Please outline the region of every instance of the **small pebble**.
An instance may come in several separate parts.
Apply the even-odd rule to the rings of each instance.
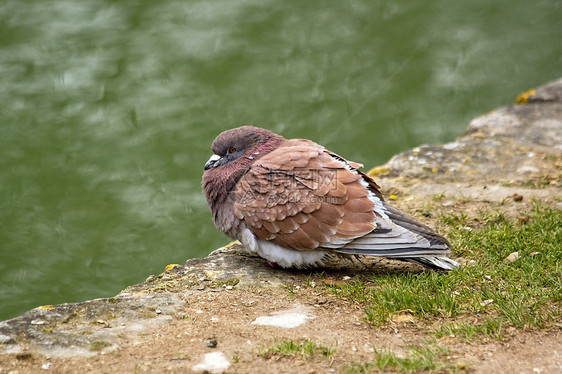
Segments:
[[[215,351],[204,355],[203,359],[200,363],[196,365],[191,368],[192,372],[201,373],[224,373],[230,367],[230,363],[225,357],[224,353]]]
[[[519,253],[517,252],[513,252],[503,260],[505,261],[503,262],[510,262],[510,263],[515,261],[519,259],[520,257]]]
[[[206,342],[207,347],[212,348],[213,348],[217,347],[217,340],[213,338],[212,339],[208,339]]]
[[[494,300],[490,299],[486,300],[485,300],[479,304],[482,306],[486,306],[492,303],[493,303]]]
[[[522,215],[518,217],[518,222],[523,224],[528,222],[530,218],[531,217],[524,215]]]
[[[517,202],[521,202],[523,199],[523,195],[517,194],[519,193],[514,193],[512,196],[513,200]]]

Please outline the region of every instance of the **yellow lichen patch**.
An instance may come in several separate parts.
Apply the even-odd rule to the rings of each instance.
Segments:
[[[392,193],[389,197],[389,199],[394,201],[397,200],[397,195],[393,194]]]
[[[216,279],[216,278],[220,273],[215,271],[207,270],[205,270],[205,273],[208,278],[212,279]]]
[[[55,306],[51,305],[45,305],[38,307],[38,309],[43,310],[52,310],[56,309]]]
[[[478,131],[471,133],[471,136],[475,138],[483,138],[488,136],[488,135],[481,131]]]
[[[376,167],[370,170],[369,170],[367,174],[372,177],[378,177],[382,176],[387,175],[390,173],[389,169],[386,167],[382,166],[380,167]]]
[[[164,271],[168,271],[172,269],[177,266],[182,266],[179,264],[170,264],[166,266]]]
[[[406,311],[407,312],[401,312],[400,314],[396,315],[392,318],[392,321],[396,323],[404,323],[413,322],[415,321],[415,317],[410,313]]]
[[[535,89],[531,89],[529,90],[524,92],[518,95],[516,99],[516,103],[519,104],[525,104],[529,102],[529,99],[530,97],[535,95],[536,94],[536,90]]]
[[[237,240],[235,241],[233,241],[224,246],[223,248],[228,249],[233,247],[237,245],[241,245],[241,243]]]

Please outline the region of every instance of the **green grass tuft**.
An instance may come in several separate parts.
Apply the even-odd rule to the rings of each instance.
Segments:
[[[90,351],[99,351],[107,347],[112,346],[112,343],[105,341],[101,340],[99,341],[95,341],[91,343],[90,347]]]
[[[300,341],[294,341],[290,339],[288,340],[282,340],[274,346],[260,350],[259,355],[266,358],[269,358],[275,355],[280,356],[300,356],[305,359],[309,360],[313,357],[318,356],[330,359],[334,354],[336,349],[335,346],[324,346],[308,339]]]
[[[537,205],[525,215],[530,219],[524,223],[508,219],[500,212],[481,212],[477,218],[469,218],[465,213],[444,215],[440,220],[450,231],[449,235],[454,247],[454,252],[463,256],[468,264],[448,273],[428,271],[416,274],[408,273],[377,275],[363,281],[357,281],[339,286],[330,286],[329,290],[336,294],[365,305],[365,318],[368,323],[379,326],[386,323],[399,313],[406,311],[421,320],[438,318],[449,322],[463,316],[475,321],[474,326],[457,324],[450,328],[453,334],[459,333],[467,338],[480,334],[497,339],[501,338],[502,328],[507,323],[520,329],[551,327],[561,315],[562,287],[562,210]],[[520,258],[513,262],[504,260],[513,252],[518,252]]]
[[[458,337],[468,342],[476,336],[483,336],[490,339],[499,340],[503,340],[502,331],[504,324],[504,319],[500,318],[489,318],[478,324],[466,323],[466,322],[446,324],[434,329],[435,335],[438,339],[446,336],[453,337]]]
[[[408,346],[409,351],[405,357],[400,356],[388,349],[374,350],[374,360],[366,363],[358,363],[343,368],[345,372],[352,374],[366,373],[370,373],[377,369],[380,372],[392,371],[412,373],[413,372],[428,371],[452,370],[460,366],[447,361],[447,357],[450,353],[449,349],[439,346],[426,345],[424,346]]]

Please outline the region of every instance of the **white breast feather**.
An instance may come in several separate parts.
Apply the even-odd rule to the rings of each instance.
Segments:
[[[256,253],[261,257],[275,263],[284,268],[293,267],[301,268],[311,266],[320,265],[322,264],[322,260],[327,254],[327,252],[315,250],[310,251],[304,250],[296,250],[285,248],[273,242],[264,240],[257,238],[249,228],[245,228],[242,233],[240,240],[245,247],[249,250]]]

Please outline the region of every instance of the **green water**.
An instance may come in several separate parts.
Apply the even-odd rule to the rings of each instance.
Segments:
[[[161,272],[165,265],[204,255],[228,240],[214,229],[199,185],[204,163],[210,155],[210,143],[221,130],[240,124],[260,125],[290,137],[308,137],[353,160],[372,166],[385,162],[391,155],[423,143],[438,143],[454,140],[474,116],[513,102],[517,93],[562,76],[562,13],[560,1],[344,1],[102,1],[4,1],[0,3],[0,319],[8,318],[36,306],[110,296],[129,285],[144,280],[148,275]]]

